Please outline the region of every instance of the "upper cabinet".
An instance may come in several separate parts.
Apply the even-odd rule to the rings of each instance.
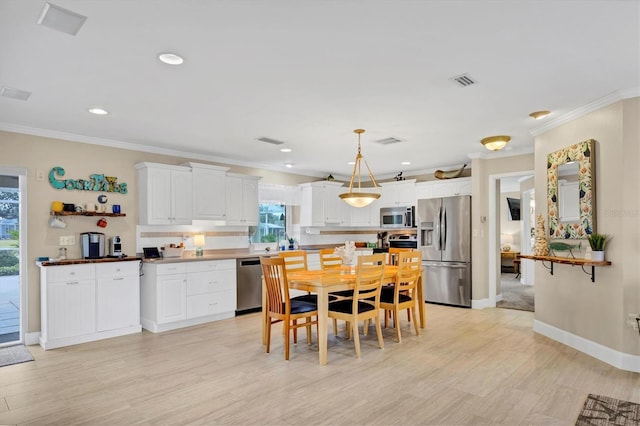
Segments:
[[[379,207],[411,206],[416,205],[416,190],[415,179],[392,182],[385,182],[380,184],[382,188],[382,194],[378,202]]]
[[[339,198],[339,194],[344,192],[343,184],[338,182],[324,181],[300,184],[302,191],[301,195],[300,222],[301,226],[313,226],[336,225],[341,226],[349,224],[349,213],[346,203]]]
[[[192,169],[193,181],[193,220],[211,220],[222,221],[226,219],[226,199],[227,195],[226,184],[226,172],[229,168],[223,167],[213,166],[196,163],[186,163]]]
[[[146,225],[191,224],[192,218],[192,174],[191,169],[187,167],[145,162],[135,166],[138,171],[139,185],[139,224]]]
[[[415,185],[416,189],[416,198],[421,199],[436,198],[463,195],[471,195],[472,191],[472,184],[471,177],[462,177],[464,178],[459,178],[443,180],[438,180],[419,183]]]
[[[226,176],[226,221],[227,225],[253,226],[257,226],[259,221],[258,196],[258,182],[261,177],[243,175],[228,173]]]

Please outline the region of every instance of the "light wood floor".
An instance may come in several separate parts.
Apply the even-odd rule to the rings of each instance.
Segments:
[[[306,346],[303,329],[288,363],[284,359],[282,334],[275,328],[271,355],[263,353],[258,313],[202,326],[158,334],[149,332],[48,351],[29,346],[36,361],[0,368],[0,424],[222,424],[301,424],[395,424],[480,425],[552,424],[573,425],[587,394],[592,393],[640,402],[640,374],[622,371],[532,332],[532,312],[500,309],[469,310],[427,304],[427,328],[417,337],[404,319],[402,344],[396,344],[392,329],[385,330],[385,350],[378,349],[374,331],[362,339],[362,359],[355,359],[352,341],[329,338],[329,365],[318,366],[316,345]]]

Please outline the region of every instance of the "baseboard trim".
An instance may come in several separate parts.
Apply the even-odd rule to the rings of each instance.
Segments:
[[[488,297],[484,299],[472,299],[471,308],[474,309],[480,309],[491,308],[495,307],[495,302],[493,305]]]
[[[29,346],[30,345],[38,345],[39,343],[40,333],[39,331],[37,332],[29,333],[25,333],[25,345]]]
[[[534,320],[533,330],[538,333],[586,354],[622,370],[640,373],[640,356],[623,353],[571,333],[537,320]]]

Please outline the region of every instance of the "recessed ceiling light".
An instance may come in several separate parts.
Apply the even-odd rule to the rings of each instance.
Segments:
[[[98,115],[107,115],[108,113],[109,112],[101,108],[95,107],[94,108],[90,108],[88,111],[93,114]]]
[[[404,161],[400,163],[402,164],[400,165],[409,165],[412,163],[408,161]]]
[[[551,113],[552,112],[544,110],[542,111],[538,111],[530,113],[529,116],[537,120],[541,119],[545,117]]]
[[[184,62],[183,58],[175,54],[171,53],[163,53],[158,56],[159,60],[163,62],[164,63],[171,65],[179,65],[183,63]]]
[[[292,152],[292,149],[288,148],[283,148],[279,150],[282,151],[280,152],[287,153]]]
[[[294,163],[287,163],[286,162],[285,167],[289,168],[292,168],[294,165]]]
[[[351,166],[354,165],[355,165],[355,161],[351,161],[347,163],[347,164]]]

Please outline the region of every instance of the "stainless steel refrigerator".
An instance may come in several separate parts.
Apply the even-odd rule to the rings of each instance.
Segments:
[[[418,200],[418,211],[417,211],[419,244],[423,259],[423,283],[426,302],[430,302],[471,308],[471,196],[457,196],[431,199]]]

